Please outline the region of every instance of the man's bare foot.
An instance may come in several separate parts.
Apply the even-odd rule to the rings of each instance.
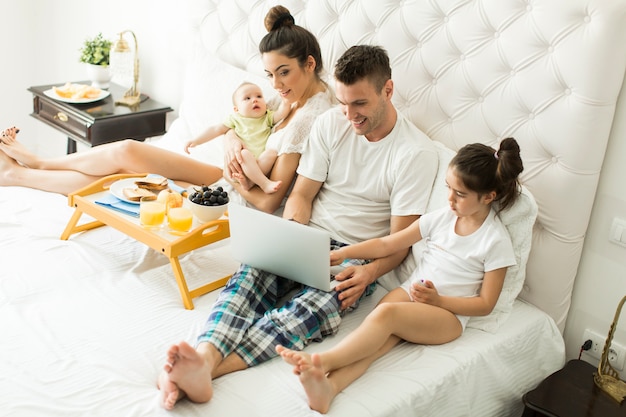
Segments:
[[[185,396],[185,393],[179,389],[177,385],[169,379],[169,373],[164,369],[160,374],[157,382],[157,386],[162,393],[162,406],[167,410],[172,410],[177,402]]]
[[[177,345],[173,345],[167,352],[167,362],[164,366],[165,375],[160,375],[158,383],[159,388],[163,393],[163,406],[167,409],[172,409],[178,400],[186,396],[192,401],[200,403],[208,402],[212,398],[213,392],[211,375],[212,367],[203,356],[187,343],[183,341]]]
[[[24,145],[17,141],[16,135],[20,130],[12,126],[11,128],[5,129],[0,135],[0,149],[7,155],[21,164],[26,166],[35,168],[38,162],[38,158],[27,149]]]

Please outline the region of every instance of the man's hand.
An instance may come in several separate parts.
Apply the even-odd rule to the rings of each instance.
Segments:
[[[339,291],[339,299],[341,302],[340,310],[344,310],[358,301],[358,300],[365,291],[368,285],[374,281],[375,277],[371,272],[367,265],[360,265],[356,266],[349,266],[335,276],[335,278],[338,282],[335,287],[335,291]]]

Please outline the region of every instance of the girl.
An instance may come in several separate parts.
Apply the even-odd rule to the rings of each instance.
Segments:
[[[469,317],[489,314],[495,306],[502,288],[507,267],[516,264],[511,239],[496,213],[513,204],[520,193],[518,178],[523,169],[518,143],[512,138],[503,140],[498,151],[484,144],[471,144],[461,148],[449,165],[446,177],[449,206],[424,215],[404,230],[387,236],[340,248],[330,253],[331,265],[337,265],[347,258],[380,258],[410,246],[425,238],[426,249],[411,277],[400,287],[389,292],[358,328],[335,347],[325,352],[312,355],[278,346],[277,351],[286,362],[294,366],[294,373],[298,375],[307,395],[310,408],[321,413],[327,412],[334,397],[365,372],[371,364],[402,340],[422,344],[443,344],[461,336]],[[497,201],[497,209],[491,206]]]

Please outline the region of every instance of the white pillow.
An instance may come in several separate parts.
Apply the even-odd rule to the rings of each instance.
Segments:
[[[489,315],[472,317],[466,326],[490,332],[496,332],[502,323],[506,321],[512,309],[513,303],[519,294],[524,284],[527,263],[532,241],[532,230],[539,210],[533,196],[526,188],[522,186],[522,192],[514,205],[499,213],[500,218],[510,234],[517,264],[508,268],[502,290],[496,305]]]
[[[497,331],[502,323],[506,321],[512,309],[513,303],[521,291],[525,278],[526,266],[532,241],[532,232],[538,210],[534,197],[526,188],[522,187],[521,194],[514,205],[498,214],[510,235],[512,242],[517,264],[512,267],[508,268],[502,290],[496,305],[491,313],[486,316],[471,317],[467,325],[469,327],[493,333]],[[450,161],[455,153],[439,142],[434,142],[437,146],[439,158],[439,167],[427,209],[430,212],[447,204],[445,181],[445,175]],[[388,291],[395,288],[407,279],[417,264],[417,260],[421,255],[424,243],[419,242],[412,246],[412,252],[401,265],[378,280],[379,284]]]

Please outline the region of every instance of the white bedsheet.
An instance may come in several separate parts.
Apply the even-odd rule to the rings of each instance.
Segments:
[[[318,415],[308,409],[302,388],[288,366],[277,359],[263,365],[215,380],[215,399],[204,405],[181,402],[172,413],[161,410],[156,383],[168,346],[181,340],[193,342],[215,297],[214,293],[195,299],[196,310],[184,310],[167,258],[107,226],[62,240],[58,239],[73,211],[63,196],[16,187],[0,187],[0,416],[203,416],[293,416]],[[368,373],[337,397],[328,416],[519,416],[522,408],[520,397],[564,363],[563,339],[552,319],[536,308],[517,300],[510,318],[495,334],[470,329],[458,340],[444,346],[430,347],[402,344],[372,366]],[[236,265],[230,258],[227,242],[192,252],[181,260],[187,279],[193,284],[232,272]],[[309,347],[309,351],[325,349],[355,327],[385,291],[381,289],[356,312],[346,317],[338,336]]]

